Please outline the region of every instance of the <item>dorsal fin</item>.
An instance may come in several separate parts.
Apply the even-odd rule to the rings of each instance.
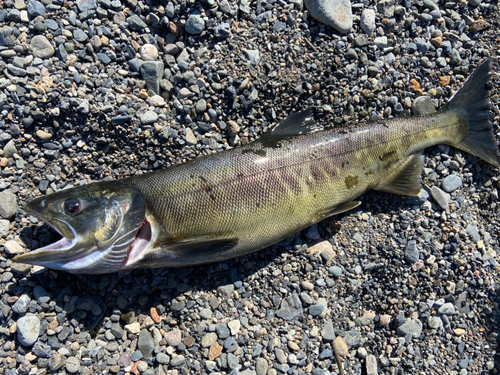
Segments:
[[[292,114],[282,121],[275,127],[269,132],[264,135],[279,136],[287,136],[285,135],[293,136],[308,133],[308,132],[317,130],[317,124],[312,117],[313,117],[313,112],[312,108],[307,108],[309,109]]]

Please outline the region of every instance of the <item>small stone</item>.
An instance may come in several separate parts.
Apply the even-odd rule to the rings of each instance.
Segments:
[[[138,15],[132,15],[131,17],[127,18],[127,22],[129,26],[130,29],[135,31],[142,32],[147,28],[147,24],[143,21],[141,19]]]
[[[343,272],[342,268],[338,266],[333,266],[329,268],[328,267],[328,272],[336,279],[340,278],[342,276]]]
[[[442,190],[436,186],[432,186],[431,191],[431,195],[439,206],[444,210],[448,209],[449,204],[450,200],[450,195]]]
[[[409,264],[413,264],[417,262],[419,258],[420,253],[416,245],[416,241],[415,240],[411,240],[410,242],[409,240],[405,249],[404,257],[405,261]]]
[[[15,313],[19,314],[23,314],[27,311],[30,301],[31,303],[31,298],[26,294],[24,294],[13,304],[12,309]]]
[[[149,359],[154,349],[154,341],[152,336],[150,332],[146,329],[142,329],[140,332],[137,344],[137,347],[140,351],[145,359]]]
[[[51,139],[52,138],[52,134],[44,131],[42,130],[37,130],[36,133],[37,137],[42,140],[47,141]]]
[[[380,316],[380,318],[379,322],[381,326],[387,326],[389,325],[391,320],[391,316],[386,314],[384,314]]]
[[[269,366],[267,361],[265,358],[259,357],[256,361],[256,374],[259,375],[264,375],[268,374],[268,368]]]
[[[158,56],[158,51],[156,47],[154,45],[150,44],[145,44],[141,47],[140,52],[141,58],[145,61],[153,61],[157,60]]]
[[[343,339],[344,339],[347,344],[349,348],[354,348],[358,346],[361,338],[359,330],[353,329],[346,333]]]
[[[65,363],[67,371],[72,374],[77,373],[80,371],[80,364],[79,360],[75,357],[71,356],[66,359],[66,363]]]
[[[277,313],[277,316],[286,320],[292,320],[302,315],[302,305],[299,297],[297,294],[293,294],[282,300],[280,308]]]
[[[361,15],[360,22],[360,26],[363,31],[368,35],[371,35],[374,31],[376,27],[375,20],[375,12],[373,9],[369,8],[363,11]]]
[[[415,338],[419,337],[422,331],[422,323],[420,320],[416,319],[411,319],[398,327],[397,330],[398,335],[405,337],[410,334]]]
[[[168,331],[165,335],[166,340],[168,345],[171,346],[175,347],[179,346],[182,341],[182,331],[178,329],[173,329],[175,330]]]
[[[185,28],[187,33],[195,35],[200,34],[201,34],[205,28],[205,21],[204,21],[202,16],[198,14],[191,14],[188,18],[186,22]]]
[[[206,347],[204,348],[210,347],[213,343],[217,341],[217,334],[214,332],[208,332],[202,339],[201,343],[202,347]]]
[[[239,320],[237,319],[236,319],[228,322],[227,324],[230,330],[232,336],[235,336],[239,331],[241,327],[241,324]]]
[[[462,328],[458,328],[454,329],[454,332],[456,336],[463,336],[466,332],[466,330]]]
[[[34,344],[37,340],[39,336],[40,326],[40,321],[38,317],[32,314],[29,314],[17,320],[17,336],[20,343],[24,346],[30,346]]]
[[[261,59],[259,50],[254,50],[242,49],[243,52],[249,61],[251,65],[252,65],[256,66],[260,64]]]
[[[13,240],[8,240],[4,245],[4,247],[6,251],[9,255],[17,255],[22,254],[26,251],[25,250],[20,244]]]
[[[436,311],[440,314],[451,316],[454,315],[455,311],[455,306],[450,302],[446,303],[445,303]]]
[[[0,193],[0,216],[4,219],[9,219],[15,215],[17,211],[17,201],[16,197],[12,191],[13,190],[5,190]]]
[[[332,345],[334,352],[338,354],[341,358],[342,357],[348,354],[349,350],[348,346],[346,342],[343,337],[338,336],[334,341]]]
[[[436,112],[436,109],[432,100],[429,96],[420,96],[415,99],[412,104],[412,112],[414,115],[418,115],[418,116],[431,114]]]
[[[186,128],[186,134],[185,138],[187,143],[191,145],[193,145],[197,144],[198,141],[191,128]]]
[[[469,27],[469,31],[472,33],[476,33],[481,31],[484,30],[489,27],[489,25],[485,20],[481,19],[475,21],[473,21]]]
[[[218,342],[214,342],[210,347],[209,352],[208,359],[211,361],[219,357],[221,353],[223,348]]]
[[[155,356],[156,361],[162,365],[168,365],[170,361],[170,357],[166,354],[162,352],[160,352]]]
[[[365,361],[366,369],[366,375],[378,375],[377,361],[375,356],[371,354],[367,356]]]
[[[462,178],[455,174],[454,174],[447,176],[443,181],[441,187],[445,192],[450,193],[462,186]]]
[[[141,328],[140,323],[136,321],[136,322],[131,323],[124,326],[124,329],[128,332],[132,333],[133,334],[138,334],[141,332]]]
[[[158,114],[156,112],[152,111],[147,111],[141,116],[140,121],[141,119],[141,124],[145,125],[152,124],[156,122],[158,118]]]
[[[311,305],[309,308],[309,314],[313,316],[317,316],[321,314],[325,309],[325,307],[321,305]]]
[[[140,67],[140,72],[143,78],[146,83],[147,87],[158,95],[160,95],[160,81],[162,80],[164,72],[164,66],[163,62],[159,61],[145,61]]]
[[[148,102],[151,106],[158,107],[162,107],[166,105],[166,101],[165,100],[162,96],[158,95],[154,95],[150,97],[149,96]]]
[[[323,328],[322,333],[322,337],[325,342],[329,343],[334,341],[336,337],[335,332],[333,325],[333,323],[331,319],[328,319],[328,320]]]
[[[428,327],[431,329],[437,330],[443,327],[443,323],[440,317],[435,316],[431,316],[428,320]]]
[[[150,315],[153,321],[158,324],[161,323],[161,317],[159,316],[157,308],[153,307],[151,307],[150,311]]]

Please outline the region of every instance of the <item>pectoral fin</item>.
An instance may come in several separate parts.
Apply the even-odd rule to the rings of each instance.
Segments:
[[[412,155],[407,158],[395,172],[386,180],[384,184],[374,188],[376,190],[401,195],[408,195],[417,196],[422,188],[421,181],[421,177],[424,159],[423,155]]]
[[[231,238],[229,239],[203,240],[197,240],[181,242],[175,242],[163,245],[160,247],[176,255],[174,256],[183,257],[189,257],[206,256],[210,254],[220,253],[229,250],[238,244],[238,238]]]
[[[342,213],[353,209],[360,205],[362,203],[359,201],[351,201],[338,206],[334,207],[330,209],[319,212],[318,215],[319,216],[318,220],[322,220],[328,217]]]

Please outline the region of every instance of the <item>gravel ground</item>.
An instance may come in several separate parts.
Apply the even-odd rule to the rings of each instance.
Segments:
[[[373,192],[364,195],[359,209],[327,220],[279,244],[249,256],[210,266],[138,271],[98,276],[77,276],[11,262],[12,256],[55,241],[59,235],[21,209],[33,197],[96,180],[114,179],[158,169],[249,142],[289,114],[313,105],[318,121],[327,127],[354,124],[366,119],[431,112],[443,104],[482,60],[498,55],[499,13],[495,2],[486,0],[434,1],[361,1],[352,4],[352,27],[345,35],[315,21],[300,0],[115,1],[0,0],[0,372],[6,374],[185,374],[192,373],[269,374],[340,374],[335,352],[347,374],[498,374],[500,367],[499,345],[500,313],[498,170],[471,156],[443,145],[426,151],[425,190],[417,199]],[[500,139],[498,77],[494,74],[491,101],[495,133]]]

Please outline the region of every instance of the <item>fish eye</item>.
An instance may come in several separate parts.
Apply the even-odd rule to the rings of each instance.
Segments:
[[[79,200],[74,198],[69,198],[64,202],[64,206],[63,207],[66,214],[71,216],[76,214],[79,212],[81,205]]]

